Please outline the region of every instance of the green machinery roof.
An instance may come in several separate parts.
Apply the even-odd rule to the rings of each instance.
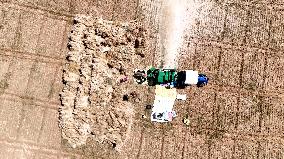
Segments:
[[[155,67],[151,67],[147,72],[147,77],[149,78],[153,78],[156,84],[160,84],[169,83],[175,81],[175,77],[177,73],[176,70],[177,69],[156,69]]]
[[[175,79],[176,72],[175,71],[165,70],[160,70],[158,76],[158,83],[173,82]]]

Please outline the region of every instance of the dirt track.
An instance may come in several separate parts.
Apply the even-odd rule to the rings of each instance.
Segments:
[[[284,58],[282,53],[283,49],[283,13],[284,3],[280,1],[262,1],[246,2],[234,0],[224,0],[216,2],[196,1],[198,8],[198,15],[185,35],[186,40],[179,65],[180,69],[194,69],[206,73],[210,78],[210,84],[203,89],[191,88],[182,91],[186,92],[189,100],[177,103],[176,107],[178,116],[172,124],[162,125],[156,124],[152,125],[147,122],[138,122],[125,149],[129,158],[259,158],[284,158],[283,133],[283,107],[284,101],[283,92]],[[61,0],[56,3],[47,1],[29,1],[5,0],[0,3],[0,39],[0,125],[0,157],[8,158],[83,158],[83,152],[64,148],[60,136],[60,131],[57,125],[59,100],[58,94],[61,90],[61,69],[66,51],[67,36],[75,13],[97,13],[107,19],[118,20],[132,20],[137,18],[146,25],[150,26],[154,37],[158,33],[159,21],[157,14],[161,8],[160,1],[103,1],[85,2]],[[181,122],[182,117],[188,113],[191,120],[191,127],[185,127]],[[151,52],[159,51],[157,39],[153,38]],[[141,16],[141,8],[148,14]],[[97,154],[92,154],[94,158],[98,158]]]

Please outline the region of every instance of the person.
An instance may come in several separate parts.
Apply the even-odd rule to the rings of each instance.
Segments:
[[[120,79],[120,83],[126,82],[128,79],[127,75],[126,77],[125,75],[124,77]]]
[[[202,87],[208,84],[208,82],[209,78],[204,74],[199,74],[198,77],[197,87]]]
[[[175,81],[170,83],[170,88],[176,88],[177,84],[177,82]]]
[[[153,106],[151,105],[146,105],[146,109],[152,109]]]
[[[186,118],[185,119],[184,117],[183,122],[186,126],[189,126],[190,124],[190,120]]]
[[[189,115],[187,114],[183,119],[183,123],[187,126],[191,125],[190,124]]]

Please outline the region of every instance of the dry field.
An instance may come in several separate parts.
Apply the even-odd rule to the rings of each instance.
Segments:
[[[190,87],[178,92],[187,93],[188,101],[178,101],[175,106],[178,116],[171,124],[153,124],[146,119],[141,119],[141,114],[145,113],[143,107],[135,108],[142,113],[137,113],[132,131],[124,147],[121,157],[112,151],[100,152],[101,148],[95,145],[89,145],[80,149],[67,148],[62,140],[58,122],[59,93],[62,89],[62,68],[67,50],[67,35],[71,28],[74,15],[78,13],[92,14],[110,20],[121,21],[136,20],[149,28],[152,37],[149,43],[149,53],[153,53],[151,60],[155,66],[159,62],[154,54],[160,50],[158,33],[159,27],[159,16],[162,0],[59,0],[55,1],[43,0],[0,0],[0,151],[0,158],[54,159],[73,158],[123,158],[127,157],[131,159],[144,158],[197,158],[284,158],[284,142],[283,138],[284,120],[284,21],[283,17],[284,2],[279,0],[211,0],[195,0],[197,14],[196,18],[185,34],[185,41],[179,63],[179,69],[194,69],[207,74],[210,78],[209,85],[203,88]],[[191,122],[189,127],[184,126],[180,120],[188,113]],[[146,103],[151,101],[153,90],[149,90]]]

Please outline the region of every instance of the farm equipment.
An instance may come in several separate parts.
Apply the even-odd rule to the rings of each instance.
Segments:
[[[157,69],[152,67],[146,71],[144,70],[135,70],[133,76],[138,84],[146,83],[150,86],[156,86],[155,93],[155,98],[153,106],[147,105],[146,109],[152,109],[151,118],[151,122],[169,122],[173,120],[177,115],[173,109],[174,103],[176,99],[186,100],[186,95],[177,94],[176,88],[185,88],[186,86],[195,85],[198,87],[202,87],[207,85],[209,78],[204,74],[198,74],[198,71],[188,70],[178,71],[175,69]],[[187,125],[189,125],[189,118],[182,121]],[[174,89],[167,89],[172,88]]]
[[[186,86],[193,85],[197,85],[197,87],[202,87],[206,85],[207,85],[209,78],[204,74],[200,74],[199,75],[197,71],[189,70],[179,71],[179,72],[175,69],[157,69],[153,67],[152,67],[146,72],[143,70],[135,70],[134,73],[134,78],[136,79],[137,83],[141,84],[147,81],[147,82],[149,86],[162,85],[166,85],[166,87],[185,88]]]

